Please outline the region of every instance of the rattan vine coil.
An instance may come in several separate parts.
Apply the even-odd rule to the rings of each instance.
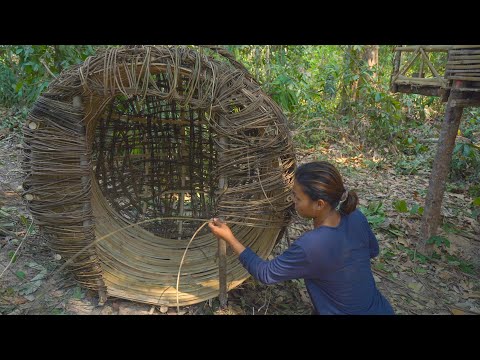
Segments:
[[[264,258],[268,256],[288,221],[292,203],[290,193],[295,162],[286,117],[245,68],[220,47],[149,46],[131,46],[108,49],[63,72],[37,100],[24,125],[25,198],[32,215],[54,251],[68,260],[88,245],[94,244],[74,259],[69,267],[78,282],[86,288],[103,291],[111,296],[153,304],[175,305],[177,272],[188,241],[198,227],[212,216],[221,216],[232,223],[232,229],[242,242]],[[218,296],[217,239],[204,227],[190,245],[182,266],[179,290],[179,305],[189,305]],[[234,254],[227,253],[228,289],[233,289],[249,276]]]

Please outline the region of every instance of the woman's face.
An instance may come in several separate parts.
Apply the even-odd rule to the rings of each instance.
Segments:
[[[314,218],[317,214],[318,202],[313,200],[303,191],[302,187],[299,185],[295,179],[292,191],[295,208],[299,216],[306,218]]]

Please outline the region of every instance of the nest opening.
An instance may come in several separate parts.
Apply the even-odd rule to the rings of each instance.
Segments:
[[[195,109],[188,105],[181,105],[174,101],[166,101],[153,96],[148,96],[143,99],[138,96],[128,98],[120,94],[113,99],[97,120],[92,155],[94,175],[103,195],[116,212],[132,223],[153,220],[140,226],[160,237],[175,239],[190,238],[199,226],[198,221],[189,221],[189,218],[207,219],[215,215],[215,201],[218,194],[218,179],[213,175],[218,159],[215,143],[218,135],[210,129],[207,121],[208,109]],[[162,219],[172,217],[186,218],[184,220]],[[202,229],[201,235],[207,233],[209,229]]]

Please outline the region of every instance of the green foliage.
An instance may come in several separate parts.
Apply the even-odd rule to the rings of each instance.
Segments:
[[[21,125],[24,121],[28,113],[28,107],[13,107],[4,112],[0,113],[0,129],[9,129],[12,131],[21,129]]]
[[[359,206],[360,211],[366,216],[367,220],[372,227],[372,228],[376,228],[380,225],[384,223],[385,219],[385,213],[382,202],[370,202],[367,207]]]
[[[279,74],[269,85],[270,87],[269,89],[271,97],[283,108],[289,112],[293,112],[298,101],[297,93],[295,90],[295,82],[288,76],[284,74]]]
[[[373,266],[374,268],[374,269],[385,272],[388,272],[388,270],[385,265],[385,263],[378,261],[376,262],[375,262]]]
[[[430,259],[428,256],[424,255],[416,250],[417,249],[412,249],[408,247],[398,244],[397,247],[400,251],[407,253],[411,261],[417,261],[422,264],[424,264]],[[432,256],[433,258],[433,255],[438,255],[434,253]]]
[[[408,156],[403,160],[397,161],[395,165],[396,172],[402,175],[411,175],[416,174],[422,169],[430,167],[430,161],[426,157],[418,156]]]
[[[472,184],[471,184],[468,190],[469,195],[473,197],[480,197],[480,183],[474,183]]]
[[[411,211],[409,211],[411,215],[417,215],[422,216],[424,211],[424,207],[417,205],[419,204],[414,204],[410,210]]]
[[[408,209],[407,204],[405,200],[395,200],[393,204],[395,209],[399,212],[403,213],[408,212]]]
[[[447,247],[448,249],[450,246],[450,241],[444,237],[442,236],[434,235],[436,236],[432,236],[427,240],[427,244],[433,244],[439,248],[443,246]]]
[[[341,65],[339,61],[341,52],[338,46],[273,45],[259,46],[255,45],[230,45],[225,47],[252,73],[262,86],[265,91],[277,102],[288,115],[294,118],[307,118],[319,116],[327,108],[332,110],[335,105],[341,72]]]
[[[363,151],[375,150],[379,153],[385,152],[405,155],[408,157],[397,162],[397,171],[402,174],[416,174],[421,168],[431,168],[429,147],[418,139],[438,136],[419,132],[429,128],[439,128],[440,121],[425,124],[426,119],[438,120],[444,115],[445,105],[438,97],[396,93],[392,94],[389,87],[394,54],[393,45],[379,45],[379,63],[371,68],[365,59],[366,46],[360,45],[341,46],[337,45],[226,45],[227,49],[246,67],[289,117],[292,130],[301,129],[297,137],[300,145],[309,148],[328,142],[336,141],[335,133],[338,128]],[[80,63],[105,46],[78,45],[0,45],[0,106],[15,107],[14,115],[0,118],[0,127],[15,127],[23,120],[25,111],[48,86],[54,77],[59,75],[62,70]],[[461,134],[470,141],[457,142],[452,160],[451,179],[474,180],[480,169],[479,139],[480,129],[480,109],[470,108],[464,111],[465,120],[461,125]],[[444,53],[430,53],[429,58],[440,72],[445,65]],[[372,168],[380,165],[371,163]]]
[[[417,124],[424,122],[427,117],[427,112],[432,116],[443,114],[444,106],[437,97],[420,95],[418,94],[401,94],[401,101],[403,106],[402,110],[410,123],[413,122]]]
[[[394,224],[391,223],[386,230],[390,233],[397,237],[403,237],[405,236],[405,232],[399,227]]]
[[[442,228],[445,232],[450,234],[453,233],[458,234],[460,231],[455,225],[449,222],[445,222],[444,224],[443,222]]]
[[[52,74],[56,77],[64,68],[83,62],[86,58],[94,53],[94,48],[90,45],[2,45],[0,48],[0,82],[1,86],[0,105],[7,106],[19,106],[19,107],[31,105],[36,99],[38,95],[46,89],[53,78]]]
[[[369,126],[367,127],[366,134],[367,140],[375,144],[379,147],[393,144],[398,145],[398,140],[402,137],[397,134],[403,134],[401,126],[402,115],[400,109],[401,109],[401,105],[395,97],[385,92],[371,91],[367,91],[365,94],[365,100],[369,106],[364,110],[368,117]]]
[[[60,308],[54,308],[51,310],[51,314],[54,315],[65,315],[65,310]]]
[[[469,274],[474,274],[475,272],[475,266],[471,263],[457,257],[456,256],[447,254],[446,256],[447,260],[450,265],[458,266],[459,269],[463,272]]]
[[[4,106],[11,106],[15,103],[16,95],[15,89],[16,87],[16,79],[15,75],[12,70],[8,65],[0,60],[0,103]]]
[[[465,121],[462,121],[459,132],[464,139],[457,139],[453,152],[452,161],[449,175],[451,180],[471,180],[474,182],[478,182],[478,175],[480,172],[480,109],[474,109],[464,113]]]
[[[450,174],[450,179],[461,179],[469,176],[478,174],[477,170],[480,170],[480,153],[477,148],[470,144],[464,143],[457,143],[454,148],[453,153]]]
[[[416,155],[424,153],[428,150],[428,148],[425,144],[419,143],[417,139],[411,136],[404,138],[401,145],[402,145],[402,149],[405,154],[410,155]]]
[[[12,263],[15,263],[18,257],[15,253],[16,252],[12,250],[8,252],[8,257],[11,259]]]
[[[417,203],[413,204],[411,208],[409,209],[406,201],[404,200],[397,200],[393,202],[394,209],[401,213],[407,213],[407,212],[411,215],[417,215],[421,216],[424,212],[424,208],[418,205]]]
[[[84,298],[85,296],[85,294],[80,287],[75,287],[73,291],[72,297],[79,300]]]

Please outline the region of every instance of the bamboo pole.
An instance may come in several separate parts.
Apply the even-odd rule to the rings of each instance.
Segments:
[[[185,153],[186,133],[184,124],[179,126],[181,126],[180,135],[180,143],[179,156],[181,164],[180,174],[181,180],[181,187],[182,191],[179,194],[179,216],[182,217],[184,216],[185,187],[186,185],[186,171],[185,166],[183,160]],[[179,219],[178,226],[178,237],[179,241],[182,237],[183,227],[183,221]],[[183,110],[184,109],[180,108],[180,120],[183,120]]]
[[[444,85],[444,82],[439,78],[410,78],[401,76],[396,80],[396,84],[398,85],[402,84],[406,85],[431,86],[438,86],[440,87]]]
[[[171,119],[157,118],[153,117],[149,120],[151,120],[152,124],[163,124],[186,125],[190,125],[192,122],[189,120],[175,119]],[[123,115],[118,118],[118,120],[123,121],[136,122],[144,124],[147,124],[148,121],[147,118],[139,116],[127,116]],[[192,123],[197,126],[203,125],[207,125],[208,123],[209,122],[196,120]]]
[[[416,45],[414,46],[410,46],[396,47],[395,50],[398,51],[410,52],[414,52],[421,48],[425,50],[425,51],[434,52],[446,52],[453,47],[451,46],[453,45]]]
[[[424,66],[425,62],[422,58],[421,60],[418,76],[420,78],[424,78]]]
[[[144,220],[146,216],[148,204],[148,200],[151,196],[152,195],[150,189],[148,181],[144,181],[144,189],[142,196],[144,199],[143,203],[142,210],[141,220]],[[148,141],[149,139],[147,133],[150,129],[144,131],[143,138],[143,139],[145,146],[145,154],[138,154],[143,156],[143,158],[147,159],[147,152],[150,150],[148,145]],[[150,175],[151,169],[151,161],[145,161],[144,165],[145,167],[145,171],[144,175],[147,180]],[[131,154],[130,157],[132,157]]]
[[[227,289],[227,270],[226,247],[226,243],[224,240],[218,239],[218,245],[219,267],[219,300],[221,308],[226,308],[228,300]],[[220,136],[220,150],[218,153],[219,161],[221,164],[224,158],[224,153],[227,147],[227,140],[225,136]],[[219,190],[221,193],[227,184],[227,180],[225,176],[221,175],[219,179]],[[225,120],[221,117],[219,124],[221,128],[225,128]]]
[[[480,48],[480,45],[454,45],[453,44],[452,49],[457,49],[461,50],[468,49],[473,49]]]

